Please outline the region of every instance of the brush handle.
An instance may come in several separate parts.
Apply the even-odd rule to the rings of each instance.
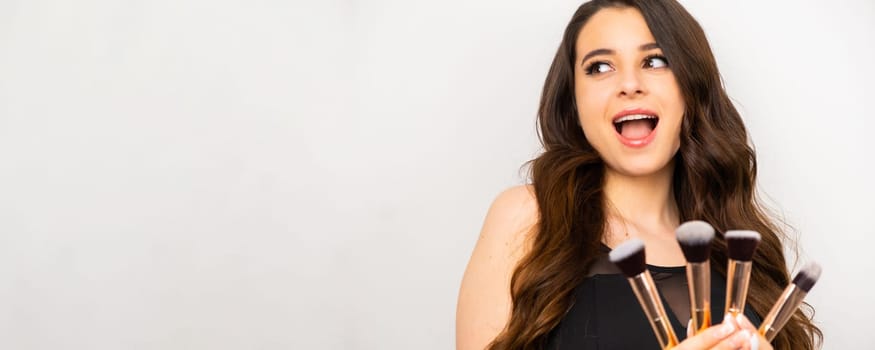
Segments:
[[[710,263],[707,261],[700,263],[688,263],[686,269],[691,306],[692,334],[695,334],[711,326],[711,307],[710,302],[711,296]]]
[[[759,330],[759,331],[767,340],[772,341],[776,335],[789,320],[801,304],[808,293],[791,283],[784,291],[765,318]]]
[[[668,349],[677,345],[678,341],[662,303],[654,282],[649,272],[646,270],[635,277],[627,278],[652,327],[659,343],[662,349]]]
[[[745,305],[747,296],[752,265],[752,261],[740,261],[730,259],[728,267],[727,284],[727,291],[725,308],[726,312],[731,314],[734,317],[744,312]]]

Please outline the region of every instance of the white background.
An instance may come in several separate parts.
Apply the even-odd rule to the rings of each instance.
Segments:
[[[394,1],[140,0],[5,0],[0,3],[0,349],[453,349],[455,303],[461,276],[490,202],[503,188],[525,182],[519,167],[538,153],[533,124],[541,86],[565,25],[579,3],[575,1]],[[873,98],[875,79],[875,2],[871,1],[683,1],[709,35],[729,92],[745,118],[759,155],[761,190],[801,237],[802,260],[817,259],[824,265],[824,276],[809,296],[826,337],[826,349],[873,348],[875,341],[870,322],[875,306],[871,290],[873,227]]]

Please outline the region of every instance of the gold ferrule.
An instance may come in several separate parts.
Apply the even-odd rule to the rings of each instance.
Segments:
[[[752,267],[752,261],[739,261],[730,259],[728,267],[727,284],[727,291],[725,308],[726,312],[731,314],[734,317],[744,312],[745,303],[749,285],[749,281]]]
[[[759,331],[767,340],[772,341],[776,335],[793,315],[803,301],[807,293],[795,285],[791,283],[784,291],[765,318],[759,330]]]
[[[686,269],[691,306],[691,318],[693,326],[693,334],[697,333],[711,326],[711,308],[710,301],[711,297],[710,268],[710,263],[706,261],[701,263],[688,263]]]
[[[651,325],[662,349],[668,349],[677,345],[678,341],[669,320],[649,271],[646,271],[632,278],[628,278],[629,282]]]

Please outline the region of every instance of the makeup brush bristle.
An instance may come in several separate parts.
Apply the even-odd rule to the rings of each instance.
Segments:
[[[715,235],[715,231],[711,225],[703,221],[694,220],[683,223],[676,230],[676,235],[686,259],[689,263],[701,263],[707,261],[710,256],[711,242]]]
[[[807,293],[810,291],[813,286],[818,280],[820,276],[822,271],[821,267],[818,263],[814,262],[810,262],[803,266],[791,282]]]
[[[646,260],[644,246],[644,242],[636,237],[621,244],[612,250],[609,254],[609,259],[628,277],[633,277],[645,271],[646,267]]]
[[[741,261],[751,261],[755,251],[761,239],[761,235],[757,232],[748,230],[730,230],[724,234],[728,248],[728,255],[730,259]]]

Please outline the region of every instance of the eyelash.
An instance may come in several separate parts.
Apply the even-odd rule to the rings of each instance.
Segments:
[[[647,56],[644,60],[644,62],[649,62],[653,59],[658,59],[663,61],[664,65],[663,67],[667,67],[669,66],[668,61],[665,56],[657,54]],[[661,67],[655,67],[658,68],[663,68]],[[652,66],[651,64],[651,68],[653,68]]]
[[[645,68],[653,68],[651,69],[665,68],[669,66],[668,62],[665,56],[657,54],[646,56],[643,60]],[[606,65],[610,65],[606,62],[602,61],[595,61],[586,67],[585,70],[586,75],[596,75],[604,72],[597,72],[595,68],[602,64]],[[663,61],[664,65],[663,67],[653,67],[651,60],[658,59]]]

